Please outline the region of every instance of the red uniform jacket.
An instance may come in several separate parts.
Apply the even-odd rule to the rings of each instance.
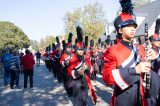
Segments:
[[[81,61],[78,59],[76,54],[72,54],[72,56],[69,63],[68,70],[69,75],[72,76],[73,79],[76,79],[80,77],[80,74],[79,76],[78,71],[82,70],[83,64],[86,64],[88,67],[87,71],[88,69],[89,72],[85,75],[88,86],[91,93],[91,96],[95,104],[96,104],[96,102],[97,98],[92,86],[90,79],[88,74],[91,74],[93,72],[93,68],[91,64],[91,60],[90,62],[89,58],[85,58],[83,59],[85,60]]]
[[[121,89],[121,91],[125,90],[130,87],[136,82],[140,80],[140,75],[137,74],[135,69],[135,65],[139,63],[140,61],[144,61],[144,47],[142,46],[134,47],[129,44],[129,43],[122,40],[122,41],[115,45],[109,48],[106,52],[103,61],[104,59],[103,75],[102,77],[104,82],[109,85],[115,85],[115,88]],[[112,100],[112,105],[115,106],[115,95],[113,95]],[[143,90],[141,90],[141,95],[143,100],[144,93]],[[115,94],[115,91],[114,92]]]
[[[97,51],[94,49],[92,53],[91,50],[88,51],[85,57],[85,58],[90,60],[91,62],[92,68],[93,66],[93,71],[99,70],[98,69],[98,65],[97,62],[98,56],[97,55]],[[96,69],[97,70],[95,70],[95,69]]]
[[[89,66],[89,70],[91,74],[93,70],[90,60],[88,58],[84,59],[84,61],[83,62],[78,60],[77,56],[75,55],[77,54],[72,54],[72,56],[69,62],[68,71],[69,75],[73,77],[73,79],[76,79],[79,75],[76,73],[80,70],[81,70],[84,63],[88,65]]]
[[[64,67],[68,66],[69,62],[69,60],[70,60],[72,55],[65,52],[64,52],[61,57],[60,60],[60,64]]]
[[[45,52],[44,55],[43,55],[45,60],[50,60],[51,58],[51,53],[47,52]]]

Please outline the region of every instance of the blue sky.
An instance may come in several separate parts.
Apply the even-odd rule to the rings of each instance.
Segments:
[[[114,19],[116,12],[118,9],[120,5],[119,4],[119,0],[0,0],[0,21],[9,21],[20,27],[28,36],[30,39],[37,40],[39,41],[40,39],[46,37],[44,36],[52,35],[56,36],[60,34],[63,34],[64,30],[64,23],[63,18],[66,12],[71,12],[78,8],[90,3],[94,3],[97,1],[101,4],[102,4],[104,10],[106,14],[106,19],[109,19],[107,20],[111,21]]]

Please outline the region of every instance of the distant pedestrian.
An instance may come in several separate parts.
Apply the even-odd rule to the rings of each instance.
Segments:
[[[33,88],[33,72],[34,72],[33,68],[35,63],[34,59],[32,55],[30,55],[30,51],[29,50],[25,50],[25,54],[26,54],[22,59],[22,63],[24,70],[24,88],[27,88],[27,84],[28,78],[29,76],[30,82],[30,88]]]
[[[41,52],[40,54],[39,50],[35,53],[36,59],[37,67],[40,66]]]

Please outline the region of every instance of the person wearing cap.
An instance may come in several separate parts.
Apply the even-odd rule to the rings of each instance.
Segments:
[[[52,52],[51,47],[52,45],[47,46],[49,47],[48,54],[47,60],[48,58],[47,62],[48,60],[48,67],[49,71],[53,71],[52,68]]]
[[[90,46],[88,51],[86,55],[86,59],[87,57],[91,62],[93,69],[93,73],[91,78],[94,80],[96,79],[96,75],[98,71],[98,67],[99,68],[97,64],[96,59],[97,55],[95,50],[94,47],[94,41],[92,38],[90,41]]]
[[[120,1],[122,8],[122,13],[115,19],[114,24],[114,25],[119,37],[121,40],[115,45],[110,47],[106,52],[103,69],[102,78],[105,83],[110,86],[114,86],[114,91],[111,102],[111,106],[149,106],[148,102],[144,97],[144,89],[142,81],[142,74],[148,72],[152,72],[150,73],[154,74],[154,77],[158,78],[158,76],[153,73],[151,70],[151,65],[149,62],[145,62],[144,57],[145,59],[145,54],[144,47],[140,47],[140,45],[136,46],[132,45],[132,41],[136,32],[137,24],[133,15],[132,10],[133,8],[130,2],[132,2],[129,0],[120,0]],[[155,59],[157,55],[155,51],[151,49],[149,49],[147,53],[147,55],[150,60],[154,60]],[[153,103],[152,99],[150,99],[152,104]],[[151,95],[152,97],[152,92]],[[155,105],[150,105],[153,106]]]
[[[160,19],[159,17],[156,21],[155,32],[155,34],[149,37],[150,43],[151,41],[152,49],[156,51],[158,55],[156,59],[152,61],[152,70],[160,76],[160,35],[159,37],[160,33]],[[156,98],[156,95],[157,97],[157,104],[155,105],[159,106],[160,104],[160,88],[158,88],[158,86],[153,85],[154,88],[152,92],[154,92]],[[157,78],[156,81],[157,83]],[[157,93],[159,92],[159,94]],[[157,95],[158,94],[158,97]]]
[[[99,72],[102,76],[102,55],[103,53],[101,47],[101,38],[98,39],[98,40],[96,53],[97,55],[97,57],[96,62],[99,68],[98,67],[99,71]]]
[[[47,48],[46,46],[46,51],[43,56],[45,60],[45,64],[47,69],[50,71],[51,71],[51,66],[49,60],[50,62],[51,57],[51,53],[50,52],[51,49],[50,44]]]
[[[152,42],[152,47],[155,48],[159,49],[160,47],[160,37],[156,34],[153,35],[149,37],[151,44]]]
[[[57,67],[55,63],[56,61],[55,60],[55,56],[57,49],[56,51],[56,47],[55,43],[52,43],[52,47],[51,58],[51,62],[50,60],[52,72],[55,78],[57,77],[57,73],[56,68]]]
[[[108,49],[110,45],[106,43],[106,41],[109,42],[106,40],[102,42],[101,43],[101,54],[102,52],[101,57],[101,63],[102,61],[101,70],[101,74],[103,73],[103,69],[102,71],[104,60],[105,62],[105,56],[107,55],[106,52],[107,48]]]
[[[160,75],[160,71],[159,73],[160,69],[160,55],[159,57],[160,54],[160,37],[156,34],[153,35],[149,37],[149,38],[153,49],[157,52],[158,56],[157,60],[156,58],[152,63],[152,66],[154,66],[153,69],[154,67],[153,71],[154,71]]]
[[[71,51],[72,53],[72,38],[73,34],[71,33],[69,33],[68,39],[68,43],[64,44],[66,43],[62,43],[63,45],[63,53],[60,59],[60,63],[62,66],[63,77],[64,87],[67,92],[68,97],[72,96],[72,90],[71,83],[72,79],[71,78],[68,74],[67,67],[68,69],[69,62],[72,56]]]
[[[87,105],[88,95],[88,86],[91,93],[91,96],[95,104],[97,98],[92,86],[92,85],[89,77],[91,73],[92,75],[93,69],[93,68],[89,59],[84,58],[84,50],[83,35],[81,27],[78,26],[76,30],[77,32],[77,42],[75,46],[75,53],[72,54],[72,57],[69,62],[68,68],[68,72],[69,76],[71,76],[73,80],[72,81],[73,92],[74,104],[75,102],[74,106],[85,106]]]

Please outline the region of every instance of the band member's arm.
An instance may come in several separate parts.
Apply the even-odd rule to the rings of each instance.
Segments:
[[[65,60],[65,56],[64,55],[66,54],[63,54],[60,59],[60,64],[64,67],[63,61]]]
[[[125,68],[117,69],[117,61],[114,55],[113,54],[111,49],[108,49],[105,54],[106,54],[104,58],[105,58],[104,62],[103,73],[103,77],[102,77],[105,83],[109,84],[107,85],[112,85],[116,84],[119,88],[123,90],[129,87],[133,84],[139,80],[139,74],[136,73],[135,67],[129,68]]]
[[[64,54],[63,54],[60,59],[60,64],[64,67],[69,65],[69,61],[71,57],[70,55]]]
[[[57,60],[61,57],[60,56],[59,54],[55,54],[54,59]]]
[[[88,67],[86,70],[89,71],[90,75],[91,74],[95,71],[94,70],[93,66],[89,58],[87,58],[86,61],[86,63]]]
[[[75,69],[75,64],[73,63],[69,63],[68,70],[69,76],[72,76],[73,79],[75,79],[79,77],[78,71],[76,70]]]

